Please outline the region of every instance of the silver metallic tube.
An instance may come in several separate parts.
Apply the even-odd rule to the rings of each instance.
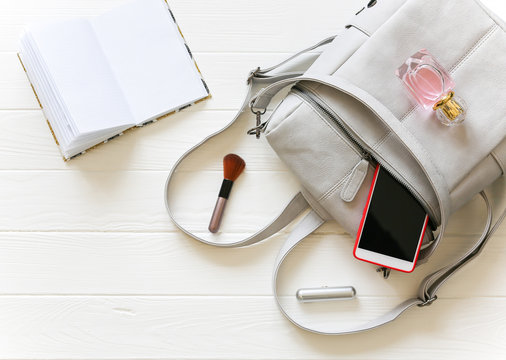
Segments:
[[[310,288],[301,288],[296,292],[296,296],[298,300],[304,303],[315,302],[327,301],[340,300],[349,300],[353,299],[356,295],[356,291],[354,287],[349,286],[347,287],[332,287]]]

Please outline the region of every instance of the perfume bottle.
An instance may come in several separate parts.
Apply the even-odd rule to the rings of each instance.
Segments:
[[[410,57],[402,66],[397,69],[396,74],[402,81],[409,92],[416,101],[426,109],[431,109],[435,111],[438,119],[443,124],[447,126],[454,126],[462,123],[465,119],[467,107],[465,103],[460,97],[456,96],[454,90],[456,84],[446,69],[440,65],[437,61],[426,49],[422,49]]]

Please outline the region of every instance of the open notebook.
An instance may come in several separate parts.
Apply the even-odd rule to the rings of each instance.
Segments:
[[[63,156],[67,160],[100,143],[105,142],[132,127],[144,125],[168,113],[179,110],[209,96],[209,91],[197,67],[166,2],[162,0],[136,0],[90,20],[78,18],[55,23],[34,25],[27,28],[21,39],[20,57]]]

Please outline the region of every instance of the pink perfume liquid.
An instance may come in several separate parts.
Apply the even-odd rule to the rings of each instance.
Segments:
[[[464,102],[460,99],[454,96],[455,83],[450,75],[444,67],[440,65],[432,55],[427,50],[422,49],[409,58],[395,73],[403,82],[407,90],[416,101],[426,109],[432,109],[436,111],[438,119],[445,125],[450,126],[460,124],[465,118],[466,111]]]

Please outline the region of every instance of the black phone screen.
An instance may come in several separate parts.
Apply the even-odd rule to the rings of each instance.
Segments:
[[[380,167],[377,174],[375,186],[371,197],[368,212],[362,228],[362,232],[358,247],[367,250],[403,260],[413,262],[416,255],[420,238],[425,224],[426,214],[423,208],[407,189],[396,180],[386,171]]]

